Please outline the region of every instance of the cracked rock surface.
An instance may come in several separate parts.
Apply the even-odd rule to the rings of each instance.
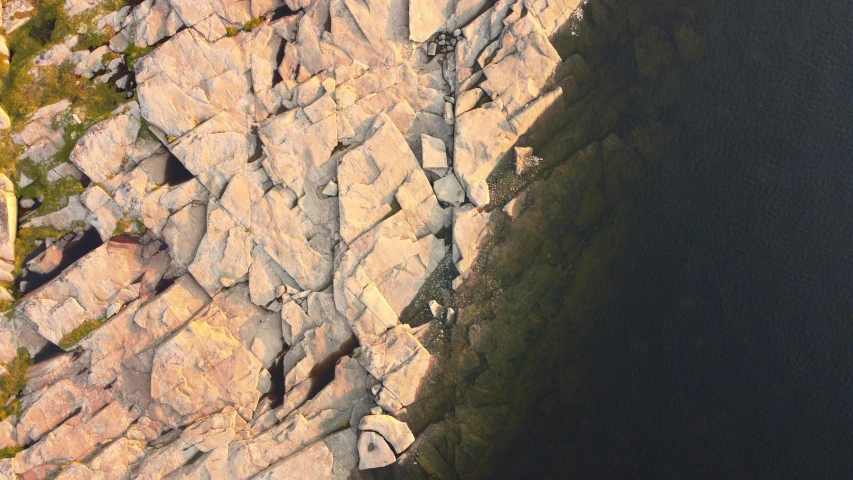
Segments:
[[[75,174],[89,183],[52,214],[27,216],[26,226],[65,229],[83,223],[101,240],[74,262],[62,261],[74,239],[49,244],[27,265],[47,280],[24,295],[1,327],[0,361],[11,362],[19,348],[38,359],[20,396],[21,411],[0,421],[0,445],[23,449],[0,463],[0,478],[118,479],[127,478],[352,478],[405,460],[421,431],[408,424],[436,360],[423,341],[445,315],[419,327],[406,324],[407,310],[432,281],[457,286],[467,278],[489,232],[493,214],[483,210],[496,196],[487,180],[537,118],[563,95],[551,79],[562,60],[548,40],[566,23],[580,1],[476,0],[254,0],[246,2],[146,0],[103,15],[98,24],[110,41],[84,56],[56,51],[84,77],[129,84],[134,98],[77,138],[65,167],[51,169],[56,179]],[[14,138],[32,162],[46,161],[66,146],[61,117],[70,104],[61,102],[38,109]],[[18,203],[9,179],[0,178],[6,215],[0,231],[1,261],[13,261]],[[132,72],[103,65],[104,54],[124,52],[130,46],[155,48],[137,61]],[[98,1],[66,1],[63,8],[73,16],[97,7]],[[0,128],[9,123],[0,109]]]

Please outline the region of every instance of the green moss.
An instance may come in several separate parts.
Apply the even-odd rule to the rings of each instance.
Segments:
[[[250,21],[243,25],[242,30],[246,32],[250,32],[251,31],[255,28],[260,25],[265,21],[265,17],[261,16]]]
[[[127,65],[129,69],[135,71],[135,65],[136,61],[150,53],[155,48],[154,46],[142,47],[137,46],[132,43],[123,52],[125,56]]]
[[[12,458],[18,453],[24,450],[23,446],[13,446],[0,449],[0,458]]]
[[[59,347],[65,350],[69,350],[93,331],[105,323],[107,319],[104,317],[85,321],[79,326],[64,336],[62,338],[59,343]]]
[[[49,238],[59,239],[69,232],[59,230],[52,227],[44,226],[45,227],[22,228],[18,231],[15,243],[15,263],[13,272],[14,276],[19,276],[23,267],[24,261],[38,246],[44,239]]]
[[[21,403],[17,400],[9,402],[9,399],[16,396],[26,387],[28,379],[26,375],[33,362],[28,352],[25,348],[21,348],[14,359],[4,366],[8,372],[4,375],[0,376],[0,404],[4,405],[0,410],[0,421],[11,415],[20,415]]]
[[[238,31],[237,29],[230,27],[226,27],[226,36],[231,37],[233,37],[237,35]]]
[[[114,60],[120,58],[121,56],[120,54],[112,51],[109,51],[103,56],[102,61],[102,65],[106,67],[107,66]]]
[[[114,230],[113,236],[124,235],[140,235],[146,233],[147,229],[141,221],[135,219],[133,220],[122,218],[119,221],[115,231]]]

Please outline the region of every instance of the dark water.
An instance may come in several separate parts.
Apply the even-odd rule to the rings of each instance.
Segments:
[[[696,4],[696,26],[708,42],[708,58],[686,74],[686,87],[660,119],[676,136],[670,147],[650,168],[638,197],[637,223],[612,279],[618,287],[617,301],[602,307],[595,327],[578,357],[586,372],[574,405],[560,418],[549,418],[526,436],[504,463],[501,477],[561,478],[851,478],[853,470],[853,242],[853,17],[849,2],[723,1]]]

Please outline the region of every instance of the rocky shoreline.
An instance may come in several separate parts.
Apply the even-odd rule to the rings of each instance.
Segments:
[[[59,5],[62,20],[78,30],[27,61],[27,73],[43,80],[59,67],[71,71],[86,93],[55,100],[22,117],[19,106],[1,115],[10,180],[3,183],[6,217],[1,253],[9,320],[0,323],[0,360],[9,370],[0,434],[0,478],[485,478],[521,424],[540,381],[543,357],[529,352],[554,350],[602,298],[601,277],[618,253],[631,219],[622,191],[636,179],[637,156],[647,156],[645,138],[622,139],[612,134],[627,108],[629,88],[587,64],[579,50],[607,41],[578,28],[580,1],[395,1],[299,0],[190,4],[176,0],[149,0],[133,5],[72,1]],[[21,0],[2,5],[6,33],[39,24],[44,13]],[[607,22],[631,23],[618,1],[588,4],[599,28]],[[666,65],[652,37],[649,57],[637,51],[641,73]],[[21,369],[34,359],[21,387]],[[107,97],[89,85],[111,87]]]

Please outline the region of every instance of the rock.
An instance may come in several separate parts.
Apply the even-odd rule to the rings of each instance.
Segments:
[[[430,42],[427,47],[427,55],[432,56],[434,56],[437,52],[438,45],[434,42]]]
[[[393,452],[383,437],[376,433],[369,431],[361,432],[358,442],[359,464],[359,470],[365,470],[383,467],[391,464],[395,462],[396,458]]]
[[[10,128],[11,128],[12,123],[10,118],[6,112],[1,108],[0,109],[0,130],[6,130]]]
[[[104,316],[107,308],[117,296],[122,295],[122,290],[135,282],[140,282],[140,288],[153,290],[165,268],[165,254],[159,254],[146,260],[142,258],[142,245],[110,241],[88,254],[59,276],[25,298],[15,311],[15,318],[27,321],[37,326],[39,334],[56,344],[67,334],[88,320],[95,320]]]
[[[63,162],[63,163],[55,167],[48,172],[46,177],[49,182],[54,182],[62,178],[69,177],[77,179],[78,181],[83,179],[83,174],[74,164],[67,162]]]
[[[34,258],[27,263],[27,269],[32,272],[40,274],[45,274],[50,272],[60,265],[63,255],[63,248],[54,243],[46,248],[45,251]]]
[[[539,164],[537,157],[533,156],[533,151],[531,147],[515,147],[515,171],[516,175],[522,175]]]
[[[52,158],[65,144],[63,136],[65,132],[64,127],[58,126],[57,130],[53,128],[56,119],[70,107],[71,101],[63,100],[56,103],[39,108],[30,118],[27,124],[20,132],[13,134],[13,143],[28,147],[22,158],[28,158],[37,163],[43,162]]]
[[[18,204],[15,194],[14,184],[6,175],[0,174],[0,259],[8,263],[13,263],[15,259],[15,242],[17,230]]]
[[[388,415],[367,415],[360,420],[359,429],[363,431],[371,431],[379,433],[391,446],[397,454],[401,453],[414,443],[415,438],[408,426],[405,422],[399,421],[393,417]]]
[[[182,271],[187,268],[194,259],[198,248],[206,232],[206,213],[207,209],[205,205],[189,204],[174,214],[170,216],[163,229],[162,234],[163,238],[170,248],[169,253],[177,270]]]
[[[454,2],[450,0],[410,0],[408,9],[409,15],[409,38],[415,42],[424,42],[433,36],[439,29],[443,27],[452,11]]]
[[[71,153],[70,160],[95,183],[103,183],[120,171],[125,161],[129,159],[129,149],[136,140],[141,124],[139,120],[132,114],[122,114],[95,125],[80,138]]]
[[[514,220],[519,216],[521,212],[522,206],[527,195],[527,191],[524,191],[510,201],[503,207],[502,211],[508,215]]]
[[[434,318],[438,318],[445,312],[445,308],[435,300],[429,300],[429,308]]]
[[[215,412],[227,406],[254,409],[261,395],[257,387],[263,365],[224,327],[216,327],[197,320],[189,323],[173,337],[159,347],[154,355],[151,377],[151,397],[166,407],[164,422],[176,426],[189,420]]]
[[[432,363],[431,356],[418,341],[411,335],[409,327],[404,325],[399,325],[385,332],[381,337],[372,339],[373,343],[362,347],[363,351],[359,361],[369,373],[382,382],[383,388],[379,395],[384,391],[403,406],[407,406],[414,402],[417,397],[417,392]]]
[[[448,204],[455,206],[461,205],[465,200],[465,193],[455,174],[450,174],[436,181],[433,186],[438,199]]]
[[[480,212],[472,205],[467,204],[454,209],[454,216],[452,246],[452,258],[463,279],[467,277],[477,257],[479,247],[486,239],[490,233],[488,216]]]
[[[17,437],[16,430],[13,421],[15,417],[8,417],[0,423],[0,449],[11,447],[19,444]]]
[[[472,88],[474,89],[467,90],[461,93],[456,104],[455,114],[457,117],[473,109],[476,105],[484,96],[484,92],[479,88]]]
[[[94,76],[94,74],[105,69],[103,65],[103,58],[110,50],[108,46],[102,45],[91,52],[81,61],[77,63],[74,70],[74,74],[80,76],[90,79]]]
[[[334,181],[330,181],[323,190],[322,192],[324,195],[331,196],[337,196],[338,192],[338,186]]]
[[[480,207],[489,203],[490,197],[486,180],[496,166],[500,156],[510,148],[517,138],[516,132],[512,129],[500,107],[491,101],[480,108],[474,109],[460,115],[456,122],[456,134],[454,138],[454,169],[467,192],[468,196],[476,206]]]
[[[327,437],[324,441],[316,442],[299,452],[272,466],[254,478],[260,480],[274,480],[284,478],[298,478],[324,480],[335,480],[345,478],[350,474],[358,462],[357,436],[350,428]]]
[[[289,390],[308,379],[315,366],[324,363],[335,355],[340,355],[345,345],[351,341],[353,335],[348,322],[336,309],[332,295],[328,293],[310,293],[307,302],[308,310],[307,320],[300,330],[299,325],[290,325],[290,336],[293,343],[291,349],[286,353],[282,362],[285,374],[285,392]],[[298,331],[298,341],[292,339],[294,330]],[[315,328],[305,328],[309,325],[315,325]]]
[[[444,142],[440,139],[423,134],[421,136],[422,162],[422,168],[432,172],[440,176],[444,176],[448,170],[447,154]]]

